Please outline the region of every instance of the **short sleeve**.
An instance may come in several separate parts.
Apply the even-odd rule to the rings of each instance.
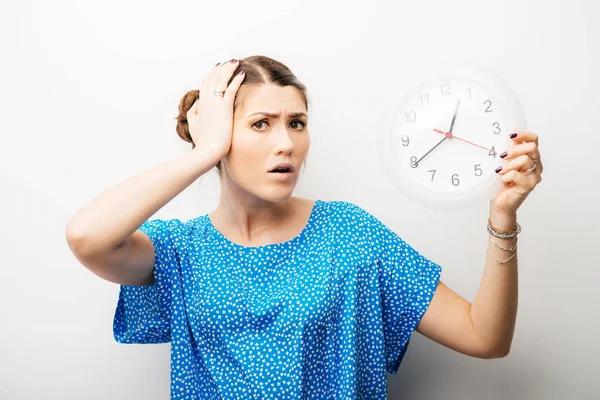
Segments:
[[[184,224],[178,219],[167,220],[155,219],[144,222],[139,230],[145,233],[152,241],[155,255],[154,278],[154,284],[149,286],[140,286],[120,285],[118,301],[113,322],[113,332],[115,340],[120,343],[135,343],[139,344],[154,343],[166,343],[171,341],[171,322],[172,310],[177,293],[181,293],[180,271],[182,259],[185,255],[185,247]]]
[[[441,266],[428,259],[407,243],[393,231],[374,217],[370,216],[370,229],[375,241],[373,245],[376,250],[377,260],[380,275],[382,311],[386,358],[386,368],[392,375],[397,372],[408,347],[412,333],[416,328],[432,299],[441,275],[442,270]]]

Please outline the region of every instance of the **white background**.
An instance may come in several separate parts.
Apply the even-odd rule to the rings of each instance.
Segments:
[[[598,337],[600,206],[598,161],[599,139],[600,52],[599,3],[592,1],[480,1],[370,1],[362,3],[311,1],[115,1],[28,1],[2,2],[0,14],[1,67],[0,82],[0,206],[4,222],[1,232],[0,323],[0,399],[166,399],[169,394],[169,345],[123,345],[115,343],[111,329],[119,286],[98,278],[78,263],[67,247],[64,232],[69,218],[95,196],[131,176],[190,150],[174,131],[179,100],[188,90],[197,89],[204,74],[218,62],[260,54],[283,61],[307,87],[312,104],[310,119],[311,150],[295,196],[353,202],[373,213],[422,253],[443,266],[443,281],[471,302],[478,288],[486,256],[488,203],[464,210],[430,210],[404,196],[387,178],[377,153],[375,130],[380,110],[406,94],[421,63],[443,60],[472,61],[498,72],[514,88],[524,107],[529,129],[539,134],[545,178],[519,210],[518,219],[523,229],[519,242],[519,316],[511,353],[505,359],[477,360],[452,351],[415,333],[398,375],[389,376],[390,399],[588,399],[600,396],[595,380],[599,362]],[[188,219],[214,209],[220,191],[216,172],[190,186],[156,215],[160,217]]]

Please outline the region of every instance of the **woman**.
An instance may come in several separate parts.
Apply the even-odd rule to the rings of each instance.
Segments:
[[[114,338],[121,343],[171,343],[171,395],[173,399],[262,398],[341,398],[382,399],[387,397],[386,372],[396,373],[414,330],[451,349],[477,358],[503,358],[510,350],[517,310],[516,210],[541,179],[542,168],[536,133],[517,132],[511,147],[501,156],[506,160],[500,173],[504,187],[490,203],[488,256],[481,285],[472,305],[440,281],[441,267],[423,256],[368,212],[350,202],[301,199],[291,196],[309,148],[307,91],[286,66],[267,57],[257,56],[216,65],[204,79],[199,91],[190,91],[181,101],[176,132],[193,145],[191,151],[117,185],[82,209],[67,225],[68,244],[82,264],[102,278],[121,285],[114,321]],[[221,202],[213,212],[187,221],[147,219],[216,164],[221,178]]]

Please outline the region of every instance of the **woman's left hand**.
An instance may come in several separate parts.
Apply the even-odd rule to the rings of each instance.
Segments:
[[[510,215],[515,215],[517,210],[521,205],[533,189],[541,182],[542,178],[543,167],[539,150],[538,135],[531,132],[517,131],[517,136],[511,139],[513,142],[512,146],[506,151],[505,161],[501,167],[500,171],[496,170],[502,181],[504,186],[492,201],[492,204],[497,211]]]

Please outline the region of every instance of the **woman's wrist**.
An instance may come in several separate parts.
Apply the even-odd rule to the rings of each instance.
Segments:
[[[517,213],[512,213],[508,214],[504,212],[498,210],[491,204],[490,209],[489,223],[497,230],[505,232],[512,232],[516,230],[517,217]]]

